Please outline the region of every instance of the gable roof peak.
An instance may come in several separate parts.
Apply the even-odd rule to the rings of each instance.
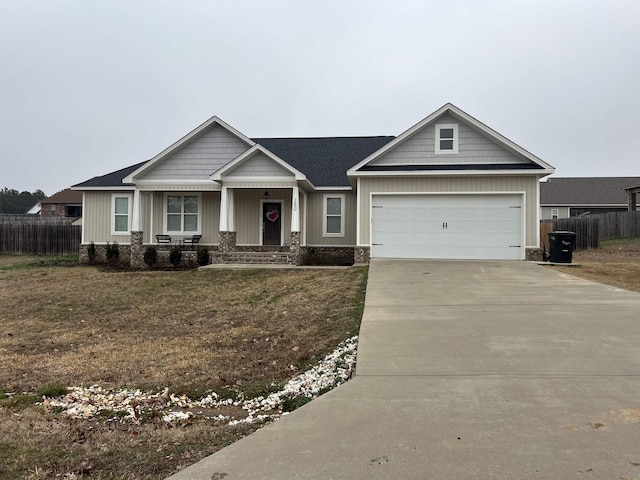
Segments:
[[[426,127],[448,112],[452,113],[462,122],[503,147],[515,152],[543,169],[545,174],[553,173],[554,168],[534,155],[467,113],[449,102],[444,105],[399,135],[392,141],[360,162],[349,170],[346,175],[351,176],[357,175],[357,171],[363,167],[381,156]]]
[[[218,125],[243,141],[250,147],[254,146],[255,142],[230,125],[225,122],[217,116],[213,116],[158,154],[146,162],[138,169],[133,172],[123,179],[123,183],[134,183],[134,178],[148,170],[171,154],[175,152],[187,143],[198,136],[206,130],[213,126]]]

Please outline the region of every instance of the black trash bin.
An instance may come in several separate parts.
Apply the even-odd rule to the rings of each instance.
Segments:
[[[549,256],[549,261],[557,263],[571,263],[573,250],[575,249],[576,239],[576,233],[567,231],[554,231],[548,233],[550,249]]]

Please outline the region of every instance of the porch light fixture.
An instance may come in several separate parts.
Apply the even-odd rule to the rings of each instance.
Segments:
[[[268,197],[270,196],[268,191],[265,191],[263,195],[263,196],[265,200],[270,198]]]

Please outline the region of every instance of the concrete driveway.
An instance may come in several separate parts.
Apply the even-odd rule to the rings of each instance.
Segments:
[[[176,475],[172,479],[448,479],[640,479],[640,294],[581,280],[538,265],[522,262],[416,261],[374,260],[371,264],[355,379],[300,409]]]

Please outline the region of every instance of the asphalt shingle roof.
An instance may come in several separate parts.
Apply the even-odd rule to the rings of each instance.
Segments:
[[[395,138],[391,136],[376,136],[374,137],[337,137],[315,138],[271,138],[253,139],[253,141],[261,145],[304,174],[316,186],[348,186],[349,182],[346,174],[347,170]],[[102,187],[123,186],[122,180],[147,162],[143,162],[102,176],[97,176],[84,182],[74,185],[74,187]]]
[[[124,178],[148,162],[145,161],[101,176],[97,176],[78,184],[72,186],[75,187],[111,187],[115,186],[122,187],[126,185],[121,182]]]
[[[346,174],[347,170],[394,139],[394,136],[377,136],[375,137],[336,137],[314,138],[264,138],[252,139],[304,174],[316,186],[348,186],[349,182]]]
[[[541,182],[540,189],[541,205],[622,205],[628,203],[628,195],[625,191],[625,188],[640,184],[640,177],[573,177],[559,178],[553,177],[545,182]]]

